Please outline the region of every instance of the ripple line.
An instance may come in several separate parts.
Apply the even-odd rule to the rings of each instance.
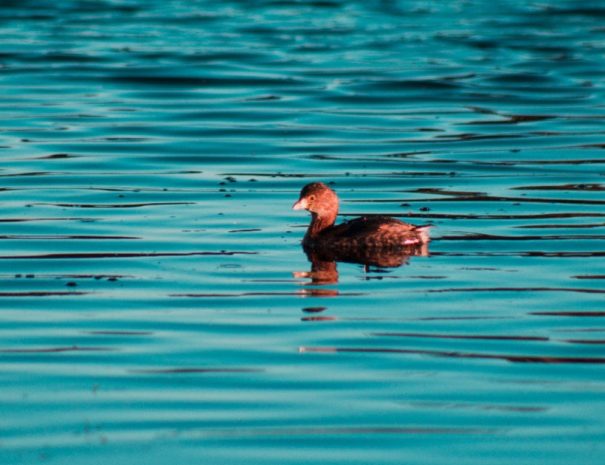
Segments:
[[[473,353],[410,349],[380,348],[350,348],[328,347],[305,347],[303,346],[298,349],[300,353],[310,352],[325,353],[373,353],[396,354],[425,355],[439,357],[453,358],[472,359],[504,360],[509,362],[520,363],[555,364],[605,364],[605,358],[595,357],[573,357],[551,356],[518,355]]]
[[[151,369],[133,369],[128,371],[132,373],[153,374],[173,374],[216,373],[254,373],[263,372],[266,370],[255,368],[209,368],[185,367],[183,368]]]
[[[0,260],[25,259],[76,259],[105,258],[125,258],[148,257],[167,257],[190,256],[222,256],[245,255],[255,255],[259,252],[231,251],[222,251],[218,252],[126,252],[120,253],[116,252],[96,253],[62,253],[34,255],[6,256],[0,256]]]
[[[421,292],[438,293],[461,292],[498,292],[505,291],[521,292],[525,291],[534,292],[568,292],[591,293],[605,294],[605,290],[601,289],[579,288],[569,288],[547,287],[496,287],[482,288],[477,287],[473,288],[457,288],[435,289],[426,290]]]
[[[491,240],[498,241],[502,240],[511,241],[546,240],[601,240],[605,239],[605,235],[555,235],[535,235],[515,236],[495,235],[479,233],[470,233],[472,234],[458,235],[450,235],[440,236],[438,240],[453,241],[476,241]]]
[[[37,203],[34,205],[48,205],[66,208],[137,208],[151,206],[183,205],[194,205],[194,202],[150,202],[146,203],[139,203],[117,204],[81,204],[59,203]]]
[[[62,296],[67,296],[84,295],[91,294],[88,292],[63,292],[41,291],[31,291],[29,292],[0,292],[0,297],[39,297]]]
[[[605,251],[570,252],[563,251],[559,252],[526,251],[525,251],[520,252],[431,252],[430,255],[433,256],[469,257],[473,256],[478,257],[501,257],[505,256],[512,257],[533,257],[556,258],[583,258],[600,257],[605,256]]]
[[[38,218],[32,217],[34,218],[0,218],[0,223],[26,222],[59,221],[72,221],[91,222],[98,221],[94,218],[72,217],[48,218]]]
[[[547,312],[530,312],[529,315],[546,316],[555,316],[578,317],[605,317],[605,311],[554,311],[550,312],[546,311]]]
[[[93,335],[106,336],[104,335],[115,336],[145,336],[155,334],[151,331],[136,331],[114,330],[92,330],[88,331],[82,331],[82,333]]]
[[[0,235],[0,240],[140,240],[141,237],[112,235],[108,236],[94,235]]]
[[[52,347],[48,348],[16,349],[0,349],[0,353],[51,353],[74,352],[91,352],[110,351],[114,351],[117,349],[105,347],[68,346],[70,347]]]
[[[536,336],[512,336],[490,335],[479,335],[441,334],[419,333],[382,332],[378,332],[376,333],[370,333],[374,336],[389,337],[429,338],[446,339],[457,339],[480,340],[494,340],[498,341],[502,340],[507,341],[549,341],[550,337]]]
[[[454,435],[458,434],[469,435],[495,434],[501,430],[494,428],[438,427],[424,427],[412,426],[408,427],[388,426],[365,426],[341,427],[337,426],[333,427],[314,427],[309,427],[258,428],[217,429],[207,432],[203,432],[204,436],[213,436],[217,435],[226,436],[285,436],[316,435],[322,437],[332,435],[368,435],[372,434],[383,435],[441,435],[445,434],[450,435]]]

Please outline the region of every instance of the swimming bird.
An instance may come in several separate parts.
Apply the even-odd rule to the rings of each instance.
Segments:
[[[364,259],[377,255],[383,254],[387,251],[426,245],[430,240],[429,231],[430,226],[415,226],[391,217],[383,216],[365,216],[335,225],[339,207],[338,195],[326,184],[319,182],[315,182],[305,185],[301,190],[299,198],[292,207],[295,211],[305,209],[311,213],[311,222],[302,241],[303,246],[306,252],[317,251],[334,255],[337,260],[339,256],[349,256],[356,261],[369,261]]]

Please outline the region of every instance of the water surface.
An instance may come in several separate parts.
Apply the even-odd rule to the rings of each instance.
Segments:
[[[0,413],[0,457],[3,464],[199,463],[242,464],[450,464],[453,457],[464,464],[598,464],[605,450],[604,164],[605,132],[605,10],[600,2],[350,1],[295,2],[119,1],[6,2],[0,13],[0,225]],[[312,267],[299,245],[309,217],[289,209],[305,182],[329,181],[341,197],[341,219],[360,214],[389,214],[416,224],[434,224],[429,256],[415,256],[396,268],[340,263],[327,282],[310,277]]]

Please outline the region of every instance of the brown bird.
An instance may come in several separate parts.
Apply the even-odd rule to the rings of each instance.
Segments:
[[[355,255],[360,257],[387,250],[407,248],[426,244],[430,241],[429,234],[429,226],[415,226],[390,217],[382,216],[371,216],[357,218],[335,226],[339,204],[337,194],[324,183],[316,182],[305,185],[301,191],[299,199],[293,206],[294,210],[307,209],[311,214],[311,221],[303,240],[303,247],[307,250],[330,251],[331,254]]]

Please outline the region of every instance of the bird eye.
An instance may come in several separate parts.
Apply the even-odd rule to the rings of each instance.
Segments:
[[[315,200],[315,195],[310,195],[309,197],[309,201],[311,201],[311,202]]]

